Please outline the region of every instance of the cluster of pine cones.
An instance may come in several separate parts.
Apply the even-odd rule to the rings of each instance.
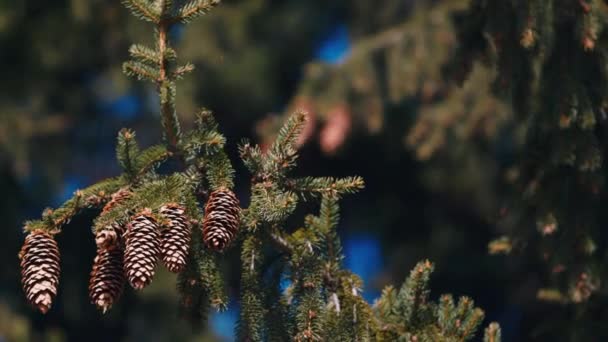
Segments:
[[[96,233],[97,254],[94,261],[89,284],[89,293],[91,301],[105,313],[117,300],[121,294],[126,280],[134,289],[139,290],[150,284],[155,273],[155,268],[159,258],[170,272],[179,273],[185,268],[189,252],[191,236],[191,225],[182,206],[172,203],[160,207],[158,216],[165,221],[159,224],[150,210],[144,210],[133,216],[131,220],[125,227],[115,224],[105,227]],[[22,284],[28,301],[43,313],[48,311],[57,292],[60,269],[60,255],[57,243],[49,232],[42,230],[36,230],[29,233],[20,252]],[[205,215],[202,227],[203,240],[208,248],[221,252],[233,241],[240,225],[240,209],[238,200],[232,191],[226,188],[220,188],[212,192],[205,207]],[[131,195],[128,190],[123,189],[114,194],[111,201],[106,204],[103,211],[107,211]]]

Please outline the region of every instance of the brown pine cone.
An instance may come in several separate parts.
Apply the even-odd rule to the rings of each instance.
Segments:
[[[57,287],[59,282],[60,268],[60,254],[57,243],[49,233],[41,230],[37,230],[29,233],[19,254],[21,270],[22,284],[27,300],[41,312],[44,314],[50,309],[53,300],[57,293]]]
[[[115,248],[111,249],[98,249],[94,262],[90,277],[89,290],[89,294],[92,304],[94,304],[105,313],[117,301],[121,294],[124,286],[125,280],[123,265],[123,250],[120,248]]]
[[[222,187],[212,192],[205,207],[205,216],[203,222],[203,239],[206,245],[210,248],[217,251],[223,251],[233,240],[238,232],[240,221],[240,211],[239,202],[236,196],[231,190]]]
[[[132,287],[138,290],[142,289],[151,282],[155,273],[155,269],[160,251],[160,233],[156,222],[151,216],[149,211],[145,211],[135,216],[129,224],[125,235],[126,245],[124,256],[125,269],[128,280]]]
[[[191,230],[189,221],[184,214],[184,208],[176,204],[167,204],[160,209],[160,214],[168,220],[168,227],[161,232],[161,249],[162,261],[169,271],[176,273],[181,272],[185,267],[189,251],[191,236]]]

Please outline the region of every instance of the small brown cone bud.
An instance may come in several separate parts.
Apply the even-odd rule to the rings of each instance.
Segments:
[[[94,262],[90,278],[89,289],[89,294],[92,304],[94,304],[105,313],[117,301],[121,294],[124,287],[125,279],[123,264],[123,252],[122,248],[115,248],[111,249],[98,249]]]
[[[115,206],[119,205],[128,199],[132,196],[132,192],[129,189],[125,188],[121,188],[116,192],[112,194],[111,199],[104,207],[102,211],[102,215],[108,212],[114,208]]]
[[[124,228],[116,222],[103,228],[96,233],[95,240],[96,244],[99,249],[113,249],[119,246],[121,240],[124,233]]]
[[[240,221],[240,212],[239,201],[233,192],[226,188],[219,188],[211,193],[208,201],[205,207],[205,216],[203,222],[203,239],[207,247],[216,251],[222,251],[231,243],[238,232]]]
[[[118,247],[124,233],[124,227],[117,223],[113,223],[108,225],[97,231],[95,239],[97,247],[100,249],[110,249]],[[122,188],[112,194],[111,199],[103,208],[101,215],[105,214],[128,199],[132,196],[132,192],[126,188]]]
[[[60,255],[57,243],[48,232],[38,230],[29,233],[19,254],[20,260],[22,283],[27,300],[41,312],[44,314],[50,309],[53,300],[57,293],[57,287],[59,282],[60,266]]]
[[[168,227],[161,232],[161,247],[162,261],[169,271],[176,273],[181,272],[185,267],[188,255],[191,237],[191,230],[189,221],[184,214],[185,210],[177,204],[167,204],[160,209],[160,213],[164,218],[168,220]]]
[[[155,269],[160,251],[160,233],[156,222],[151,216],[149,212],[142,212],[134,217],[134,219],[129,223],[125,237],[126,245],[124,255],[125,270],[129,282],[133,288],[139,290],[150,284],[155,273]]]

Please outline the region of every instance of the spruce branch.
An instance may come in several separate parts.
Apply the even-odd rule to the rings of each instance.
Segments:
[[[207,174],[207,178],[210,184],[212,191],[223,187],[226,188],[233,188],[234,184],[233,182],[234,174],[234,170],[230,161],[226,153],[222,150],[218,150],[216,153],[208,157]]]
[[[427,260],[427,261],[418,264],[411,272],[403,287],[400,290],[397,297],[398,307],[403,316],[406,325],[414,325],[418,324],[425,314],[428,309],[430,291],[428,288],[428,283],[430,279],[430,275],[435,267]]]
[[[132,58],[142,63],[155,67],[158,65],[158,62],[161,57],[158,51],[142,45],[134,44],[129,49],[129,53]],[[171,47],[167,47],[165,51],[165,60],[169,61],[173,61],[177,59],[177,55],[175,51]]]
[[[159,9],[156,5],[155,1],[143,0],[122,0],[123,4],[130,10],[134,16],[140,19],[154,23],[158,23],[160,19],[161,15]]]
[[[276,184],[268,182],[263,183],[258,183],[253,185],[251,191],[251,204],[249,208],[250,215],[254,215],[257,217],[256,222],[262,222],[274,224],[282,223],[295,209],[298,202],[297,197],[294,193],[282,191]]]
[[[195,234],[195,236],[199,241],[195,246],[200,252],[196,259],[197,261],[200,274],[200,281],[209,299],[211,307],[218,311],[222,311],[226,310],[228,303],[228,295],[226,291],[226,287],[223,276],[220,271],[219,266],[219,261],[218,257],[205,248],[204,248],[199,234]]]
[[[159,1],[158,7],[160,8],[161,17],[164,19],[169,18],[173,17],[171,16],[172,12],[174,3],[173,0],[156,0]]]
[[[269,230],[268,236],[275,246],[280,250],[288,255],[293,253],[293,247],[289,240],[282,231],[277,225],[273,225]]]
[[[135,133],[128,129],[122,129],[118,135],[118,140],[116,148],[116,157],[120,166],[122,167],[123,171],[127,176],[130,181],[133,181],[138,170],[136,166],[137,162],[136,160],[139,154],[139,147],[135,138]]]
[[[203,108],[196,114],[195,129],[185,135],[182,140],[182,144],[179,148],[184,152],[187,160],[192,161],[222,153],[226,140],[224,136],[218,131],[219,127],[213,116],[212,112],[204,108]],[[232,166],[227,163],[223,164],[232,168]],[[232,171],[226,170],[225,173],[232,173]]]
[[[186,159],[190,161],[194,161],[202,155],[213,155],[219,153],[224,146],[226,141],[223,135],[215,131],[200,133],[202,132],[194,131],[185,135],[182,141],[181,150],[185,151]]]
[[[288,118],[287,122],[285,123],[279,131],[277,136],[271,148],[272,153],[277,154],[281,154],[287,151],[291,152],[294,148],[296,146],[297,140],[306,122],[307,118],[305,112],[296,112]]]
[[[268,161],[265,168],[268,174],[283,175],[295,166],[297,155],[297,140],[307,120],[306,114],[302,112],[296,112],[290,117],[280,130],[267,155]]]
[[[315,197],[324,196],[334,197],[338,198],[343,195],[355,193],[364,188],[364,182],[362,178],[354,176],[356,177],[348,177],[340,179],[336,179],[331,177],[307,177],[291,180],[287,182],[288,187],[299,193],[305,198],[309,196]]]
[[[255,234],[246,237],[242,244],[241,257],[241,262],[242,268],[241,273],[241,311],[239,320],[236,327],[236,333],[238,341],[249,341],[256,342],[264,340],[266,323],[265,319],[267,312],[264,305],[265,301],[263,297],[264,291],[263,291],[260,267],[263,262],[261,252],[262,242]]]
[[[44,210],[42,220],[28,221],[25,223],[24,230],[30,232],[37,230],[42,230],[52,232],[57,232],[61,230],[62,226],[70,222],[70,220],[84,209],[91,208],[99,208],[109,201],[111,194],[120,188],[125,185],[124,179],[120,178],[111,178],[99,182],[82,190],[77,190],[72,197],[55,210],[48,208]]]
[[[417,264],[411,272],[399,291],[390,286],[384,289],[381,297],[374,303],[375,323],[378,327],[378,338],[386,340],[397,340],[404,337],[415,338],[424,341],[467,341],[473,338],[479,325],[483,320],[484,314],[482,310],[475,307],[473,301],[466,297],[461,297],[455,306],[452,295],[442,295],[438,303],[429,302],[429,294],[428,283],[433,266],[428,260]],[[495,331],[499,329],[497,324],[493,322],[487,330]]]
[[[183,5],[176,13],[175,18],[183,23],[188,23],[200,16],[206,14],[215,7],[220,4],[221,0],[191,0]]]
[[[270,284],[266,293],[266,307],[268,307],[266,322],[268,322],[267,333],[267,341],[287,341],[291,338],[289,333],[290,329],[289,306],[281,290],[281,282],[282,282],[285,270],[285,263],[281,262],[271,270],[270,280]]]
[[[137,78],[139,80],[143,80],[155,82],[159,82],[158,81],[160,77],[160,73],[156,66],[150,66],[138,61],[128,61],[123,64],[123,71],[126,75]]]
[[[200,324],[207,315],[207,309],[210,303],[209,297],[209,293],[204,284],[210,280],[204,278],[202,273],[203,267],[198,263],[201,258],[202,246],[200,236],[194,233],[191,243],[189,255],[185,270],[180,273],[178,279],[177,286],[180,297],[180,311],[181,315],[189,319],[194,324]]]
[[[320,341],[324,333],[324,327],[321,319],[325,314],[325,305],[322,298],[322,286],[321,261],[317,256],[317,247],[312,239],[309,239],[305,231],[300,230],[301,235],[291,239],[295,243],[293,253],[290,260],[292,277],[294,288],[292,295],[295,304],[292,310],[294,311],[295,326],[292,335],[296,341]]]
[[[164,161],[169,158],[173,155],[165,146],[161,145],[155,145],[141,151],[137,157],[135,166],[137,171],[136,176],[138,179],[142,177],[147,173],[154,169],[160,164]]]
[[[184,64],[184,65],[176,67],[175,69],[171,74],[169,78],[173,80],[180,80],[195,69],[194,65],[190,63],[189,63]]]
[[[245,165],[251,174],[255,175],[259,175],[262,171],[264,162],[263,161],[264,156],[261,148],[257,145],[253,146],[246,140],[239,145],[239,153],[242,160]]]

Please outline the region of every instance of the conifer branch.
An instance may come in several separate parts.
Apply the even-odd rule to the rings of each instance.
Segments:
[[[134,59],[138,60],[148,65],[156,67],[160,58],[159,52],[148,47],[137,44],[133,44],[129,49],[130,56]],[[169,61],[173,61],[177,59],[176,51],[169,47],[167,47],[165,51],[165,60]]]
[[[300,111],[288,119],[268,151],[246,143],[240,145],[241,158],[252,174],[249,207],[242,210],[233,189],[234,169],[224,147],[226,141],[210,111],[203,109],[197,114],[196,128],[182,135],[175,107],[175,81],[193,69],[192,64],[175,67],[176,52],[169,46],[168,31],[177,21],[186,22],[209,11],[220,0],[193,0],[187,2],[131,0],[124,2],[135,15],[157,24],[156,50],[135,44],[129,51],[132,59],[123,66],[126,74],[154,81],[158,87],[161,121],[164,132],[164,145],[154,145],[140,151],[133,131],[124,128],[118,135],[116,158],[123,172],[121,177],[101,182],[76,193],[74,197],[55,210],[46,210],[41,220],[27,222],[25,229],[31,232],[41,230],[54,234],[83,208],[104,206],[93,223],[98,255],[124,255],[124,264],[116,262],[111,287],[100,277],[95,278],[95,299],[121,287],[120,279],[125,272],[132,287],[140,289],[151,282],[159,255],[170,271],[179,272],[178,289],[183,313],[200,324],[210,306],[219,311],[227,309],[228,297],[217,254],[235,241],[240,243],[241,276],[240,287],[240,316],[236,329],[237,339],[246,341],[287,340],[304,341],[437,340],[463,341],[471,339],[484,315],[469,298],[461,298],[457,307],[448,295],[438,304],[430,302],[428,282],[433,268],[429,261],[418,264],[399,291],[388,288],[374,308],[370,307],[361,296],[363,282],[359,277],[344,269],[341,243],[337,233],[340,196],[360,191],[365,186],[360,176],[337,179],[329,177],[292,178],[289,173],[296,165],[298,139],[307,118]],[[29,299],[37,299],[38,285],[50,280],[55,287],[58,277],[58,252],[50,253],[26,246],[25,251],[33,250],[34,257],[26,256],[24,277],[34,276],[33,281],[25,279]],[[318,215],[307,215],[302,228],[291,230],[288,221],[301,199],[321,199]],[[172,155],[178,157],[184,168],[167,173],[156,170],[157,166]],[[53,274],[40,274],[36,258],[40,254],[51,261]],[[33,236],[37,245],[55,246],[52,236]],[[495,341],[501,331],[492,325],[485,333]],[[292,281],[285,293],[280,292],[280,281],[287,277]],[[40,308],[48,310],[47,302]]]
[[[159,70],[154,66],[149,66],[142,63],[138,61],[128,61],[123,64],[123,71],[126,75],[130,76],[135,77],[139,80],[145,80],[154,82],[158,82],[160,75]]]
[[[296,191],[304,197],[311,196],[315,197],[324,196],[334,197],[338,198],[342,195],[355,193],[364,188],[364,180],[360,177],[348,177],[341,179],[336,179],[329,177],[306,177],[304,178],[294,179],[287,182],[289,188]]]
[[[126,183],[122,178],[111,178],[99,182],[87,188],[75,192],[73,197],[68,200],[55,210],[48,208],[44,210],[42,220],[30,221],[25,222],[24,230],[27,232],[38,230],[43,230],[53,232],[59,232],[63,225],[69,223],[72,218],[84,209],[91,208],[99,208],[109,201],[112,194]]]
[[[147,0],[122,0],[123,4],[129,9],[130,9],[134,16],[143,20],[155,23],[159,22],[161,14],[159,11],[157,6],[155,6],[155,3]]]
[[[157,44],[159,55],[159,74],[158,83],[160,99],[161,117],[162,127],[163,125],[165,140],[172,151],[176,150],[180,140],[181,133],[179,121],[175,107],[175,85],[173,81],[168,78],[168,61],[166,58],[168,46],[168,31],[170,24],[166,22],[160,22],[157,27],[158,33],[158,39]]]
[[[239,146],[239,153],[242,160],[245,165],[251,174],[255,175],[259,175],[262,171],[263,165],[263,153],[258,145],[252,146],[249,142],[245,140]]]
[[[411,271],[410,276],[398,294],[397,299],[401,304],[400,310],[402,313],[405,320],[405,324],[413,325],[419,323],[417,322],[421,317],[423,312],[428,304],[429,289],[427,288],[430,275],[433,270],[433,265],[428,261],[420,263]]]
[[[156,145],[148,148],[140,152],[136,160],[136,169],[137,171],[136,178],[140,178],[150,171],[154,169],[161,163],[173,155],[165,146],[160,145]]]
[[[265,317],[267,313],[264,307],[263,288],[262,289],[260,267],[262,263],[261,248],[261,242],[258,237],[254,235],[247,236],[242,244],[241,257],[242,268],[241,279],[241,311],[239,320],[236,329],[236,333],[238,341],[249,341],[256,342],[264,340]]]
[[[180,301],[181,315],[187,317],[193,324],[199,325],[207,315],[207,309],[211,301],[209,297],[209,293],[204,284],[213,280],[203,278],[210,274],[203,275],[203,267],[199,264],[200,256],[202,252],[202,245],[200,236],[194,235],[191,241],[190,252],[186,269],[179,274],[177,285]]]
[[[120,165],[130,181],[133,181],[137,172],[136,165],[137,161],[136,160],[139,154],[139,148],[136,140],[135,139],[135,134],[133,131],[126,129],[122,129],[118,135],[118,140],[116,148],[116,157]]]
[[[170,79],[175,80],[180,80],[195,69],[194,65],[190,63],[181,66],[178,66],[172,73],[171,72]]]
[[[215,7],[220,4],[221,0],[191,0],[181,7],[177,13],[175,18],[183,23],[187,23],[200,16],[206,14]]]
[[[219,151],[209,157],[208,156],[207,178],[210,184],[212,190],[218,189],[223,187],[226,188],[233,188],[234,185],[233,180],[234,174],[234,170],[230,161],[227,155],[223,150],[219,150]]]
[[[212,254],[209,250],[203,248],[202,244],[198,244],[198,248],[201,254],[197,259],[200,275],[200,280],[203,287],[208,295],[211,307],[218,311],[225,311],[228,304],[228,295],[226,291],[226,286],[222,275],[219,269],[219,261],[217,256]]]

